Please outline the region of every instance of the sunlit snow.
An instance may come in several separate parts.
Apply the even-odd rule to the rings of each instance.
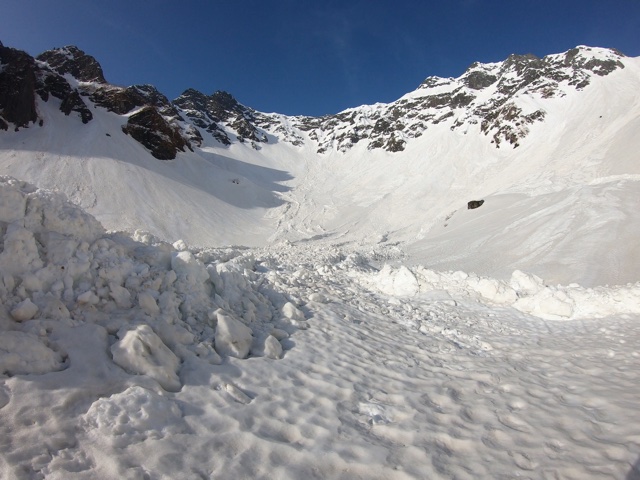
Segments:
[[[473,123],[452,132],[451,121],[431,127],[399,154],[362,147],[319,155],[311,148],[273,141],[256,150],[240,143],[223,150],[210,137],[201,148],[161,163],[120,131],[123,118],[97,108],[89,124],[59,114],[55,100],[38,104],[46,126],[0,133],[0,433],[0,477],[9,479],[410,478],[638,478],[640,474],[640,251],[639,186],[640,66],[637,59],[625,59],[625,69],[594,79],[587,89],[544,100],[545,121],[534,125],[518,149],[496,149]],[[542,99],[527,95],[521,106],[542,104]],[[468,210],[467,201],[485,199],[480,209]],[[361,108],[364,118],[379,105]]]

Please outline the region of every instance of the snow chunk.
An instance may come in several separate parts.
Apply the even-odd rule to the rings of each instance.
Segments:
[[[100,300],[98,296],[93,292],[90,290],[78,295],[77,299],[78,303],[83,304],[96,305],[98,304]]]
[[[4,274],[13,274],[27,272],[32,272],[43,267],[43,263],[39,254],[35,238],[32,232],[15,224],[11,224],[7,229],[7,232],[4,237],[4,249],[0,255],[0,270]]]
[[[186,278],[189,282],[194,284],[203,283],[209,279],[209,275],[203,263],[197,260],[191,252],[187,251],[181,251],[176,253],[172,256],[171,265],[172,268],[178,276]]]
[[[534,315],[543,318],[553,319],[559,317],[568,318],[572,316],[573,312],[573,302],[563,291],[555,291],[548,287],[546,287],[535,295],[518,299],[513,306],[520,311]]]
[[[187,251],[188,249],[187,243],[183,241],[185,240],[180,239],[173,243],[173,246],[176,250],[181,251]]]
[[[28,298],[18,304],[10,313],[15,320],[20,322],[32,319],[36,315],[38,311],[38,307]]]
[[[147,314],[152,316],[157,315],[161,312],[154,297],[150,293],[145,291],[138,294],[138,304]]]
[[[268,357],[274,359],[281,359],[283,350],[281,344],[273,335],[269,335],[265,340],[264,349],[264,354]]]
[[[131,300],[131,295],[129,291],[125,288],[110,281],[109,287],[110,291],[109,294],[114,300],[116,304],[120,308],[127,309],[131,308],[132,303]]]
[[[109,438],[118,446],[122,447],[149,439],[158,439],[168,435],[183,433],[186,429],[181,410],[173,401],[139,386],[133,386],[124,391],[105,398],[101,398],[94,402],[82,419],[85,428],[89,431],[94,431],[97,436]]]
[[[63,369],[63,359],[61,355],[47,347],[36,335],[17,331],[4,331],[0,337],[0,373],[12,375],[23,374],[42,374]]]
[[[0,183],[2,186],[2,195],[0,198],[0,221],[10,223],[24,217],[26,209],[26,197],[24,193],[20,188],[20,182],[10,177],[0,177]]]
[[[510,304],[517,300],[516,292],[510,287],[503,282],[498,280],[484,277],[480,277],[477,282],[469,281],[469,287],[474,290],[485,298],[499,304]]]
[[[403,266],[396,269],[387,264],[379,271],[377,278],[377,286],[380,291],[389,295],[400,296],[413,296],[417,294],[420,289],[418,281],[413,273],[407,267]]]
[[[282,312],[283,316],[289,319],[299,321],[304,321],[305,319],[304,313],[297,308],[293,303],[287,302],[282,308]]]
[[[40,317],[59,320],[65,320],[70,318],[70,312],[62,301],[50,292],[43,295],[42,292],[36,292],[33,297],[33,301],[37,305],[41,312]]]
[[[156,380],[164,388],[168,391],[180,391],[181,385],[177,373],[180,366],[180,360],[162,341],[148,325],[140,325],[129,331],[124,327],[117,333],[120,340],[111,347],[114,362],[129,372],[136,374],[146,375]]]
[[[328,300],[326,296],[320,293],[316,292],[309,295],[309,301],[319,303],[328,303]]]
[[[289,337],[289,334],[285,331],[281,329],[275,328],[273,328],[270,335],[274,337],[279,341],[285,339]]]
[[[511,287],[517,292],[522,295],[534,295],[544,289],[544,284],[542,279],[535,275],[525,273],[519,270],[515,270],[512,274],[510,282]]]
[[[217,326],[215,334],[215,347],[219,354],[240,358],[244,358],[248,356],[253,339],[251,330],[238,320],[227,314],[225,314],[223,310],[219,309],[216,313],[217,319]]]

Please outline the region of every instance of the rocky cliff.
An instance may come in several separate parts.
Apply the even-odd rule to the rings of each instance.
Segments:
[[[164,160],[174,159],[178,152],[200,146],[204,136],[209,135],[222,148],[236,142],[245,143],[256,150],[271,138],[298,146],[311,143],[319,154],[334,151],[345,152],[362,141],[369,150],[378,149],[399,153],[413,139],[419,137],[428,129],[442,124],[453,130],[466,131],[471,125],[479,125],[480,131],[496,148],[516,148],[527,135],[532,124],[544,121],[546,111],[522,99],[534,97],[542,100],[565,95],[568,89],[583,90],[594,76],[604,76],[624,66],[624,55],[614,50],[585,47],[578,47],[563,53],[539,58],[533,55],[511,55],[505,61],[486,64],[474,63],[458,78],[429,77],[414,91],[391,103],[357,107],[324,117],[290,116],[262,113],[241,104],[230,93],[219,91],[209,95],[190,88],[172,102],[151,85],[113,86],[106,81],[99,63],[81,50],[72,46],[46,51],[35,59],[23,52],[0,45],[0,129],[25,128],[32,124],[44,124],[37,111],[36,95],[45,102],[52,96],[60,100],[60,110],[66,115],[76,113],[84,124],[92,120],[91,108],[103,108],[127,118],[123,130],[145,146],[154,157]]]

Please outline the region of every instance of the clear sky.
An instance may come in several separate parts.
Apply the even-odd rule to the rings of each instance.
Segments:
[[[34,55],[51,48],[73,44],[97,58],[109,82],[121,85],[151,83],[172,100],[190,86],[208,94],[221,89],[232,93],[241,103],[265,112],[312,115],[322,115],[365,104],[389,102],[416,88],[426,76],[460,76],[473,61],[489,62],[503,60],[511,53],[543,55],[562,52],[581,44],[616,48],[630,56],[640,56],[640,0],[224,0],[0,0],[0,40],[7,46],[23,49]]]

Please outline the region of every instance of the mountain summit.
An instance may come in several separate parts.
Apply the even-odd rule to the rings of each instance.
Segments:
[[[43,52],[34,60],[25,53],[6,47],[0,47],[1,62],[6,65],[2,79],[5,89],[0,105],[2,110],[1,127],[6,130],[9,122],[20,128],[39,121],[35,106],[36,92],[45,102],[50,93],[62,100],[61,110],[66,114],[77,110],[86,124],[91,115],[79,94],[107,110],[124,115],[139,107],[148,106],[147,113],[129,118],[132,124],[124,130],[146,146],[157,159],[174,159],[177,152],[201,143],[199,131],[189,127],[188,122],[213,136],[221,145],[228,146],[234,141],[249,141],[254,148],[272,136],[300,147],[306,135],[319,153],[348,150],[362,140],[369,150],[380,148],[392,152],[402,151],[410,140],[420,136],[431,126],[446,122],[452,130],[466,128],[471,124],[480,124],[481,130],[498,149],[503,143],[516,147],[527,134],[529,125],[545,118],[545,108],[531,109],[519,105],[519,99],[528,95],[544,99],[566,95],[568,89],[582,90],[589,85],[593,76],[604,76],[624,67],[624,55],[615,50],[579,46],[565,53],[539,58],[533,55],[512,55],[503,62],[488,64],[474,63],[458,78],[429,77],[414,91],[391,103],[360,107],[321,117],[288,116],[262,113],[240,104],[230,93],[218,91],[208,96],[194,89],[188,89],[172,102],[150,85],[123,88],[108,84],[96,59],[73,45]],[[17,84],[25,86],[19,91]]]
[[[583,46],[541,58],[530,55],[512,55],[500,63],[474,63],[457,78],[427,77],[415,90],[390,103],[358,106],[323,118],[258,112],[222,90],[207,94],[189,88],[172,102],[151,85],[118,86],[108,83],[98,61],[73,45],[51,50],[36,57],[0,45],[0,161],[0,170],[44,187],[60,189],[111,229],[145,229],[163,238],[204,245],[232,243],[250,245],[317,240],[372,244],[378,254],[426,259],[439,268],[458,268],[507,277],[514,268],[528,269],[553,280],[616,283],[634,280],[636,264],[627,260],[640,225],[635,215],[638,138],[640,64],[616,50]],[[608,260],[593,270],[584,259],[600,254]],[[567,254],[576,260],[564,267]],[[469,203],[482,208],[467,211]]]

